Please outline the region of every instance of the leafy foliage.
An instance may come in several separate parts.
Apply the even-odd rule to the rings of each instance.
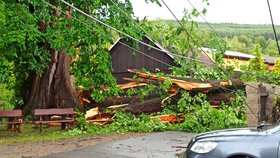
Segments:
[[[50,63],[51,52],[54,50],[58,52],[65,52],[71,55],[75,60],[73,60],[72,72],[76,78],[76,86],[82,86],[88,89],[93,88],[94,90],[92,96],[97,101],[102,101],[105,97],[115,95],[118,93],[115,80],[111,74],[112,69],[110,60],[109,47],[117,37],[121,37],[122,35],[113,31],[93,20],[88,18],[59,1],[50,1],[50,2],[38,0],[24,0],[20,1],[0,0],[0,31],[1,35],[0,40],[0,79],[1,83],[8,81],[10,75],[14,75],[16,83],[14,85],[17,100],[22,100],[22,96],[23,90],[28,78],[37,74],[43,76]],[[130,1],[120,1],[114,0],[117,5],[113,5],[111,1],[86,1],[72,0],[74,6],[86,12],[97,19],[107,24],[136,38],[141,39],[141,31],[135,27],[130,18],[133,18],[133,9]],[[125,16],[118,7],[122,8],[130,17]],[[152,2],[159,3],[157,0],[146,0],[146,2]],[[103,87],[108,87],[109,91],[104,91]]]
[[[4,2],[1,0],[0,3],[0,27],[2,23],[3,24],[5,21],[5,15],[3,14],[5,6]]]
[[[273,73],[278,74],[276,75],[280,75],[280,59],[277,59],[274,66]]]
[[[257,44],[254,49],[253,52],[253,53],[255,56],[256,57],[250,60],[252,61],[250,61],[248,69],[252,71],[253,73],[259,71],[268,70],[268,68],[266,64],[264,63],[264,59],[262,57],[262,52],[261,48],[259,44]]]
[[[154,94],[158,93],[157,88],[156,90],[156,86],[150,85],[146,86],[145,87],[136,89],[137,88],[130,88],[130,89],[126,91],[127,96],[130,98],[132,98],[132,96],[136,96],[135,95],[139,97],[142,100],[140,101],[144,101],[145,98],[152,94]]]
[[[210,104],[206,100],[206,95],[202,94],[198,94],[194,96],[191,95],[187,92],[183,92],[181,98],[178,102],[178,107],[174,110],[181,113],[188,113],[185,119],[186,119],[184,123],[182,123],[180,128],[185,131],[192,132],[202,132],[212,130],[228,128],[235,127],[241,127],[246,125],[245,118],[243,114],[245,110],[245,102],[244,95],[236,94],[236,98],[228,105],[223,104],[221,109],[216,109],[211,107]]]
[[[220,66],[224,63],[223,62],[224,53],[227,51],[228,47],[227,43],[223,40],[217,36],[212,34],[210,40],[209,39],[208,44],[211,49],[215,49],[215,54],[214,59],[216,64]]]
[[[117,37],[123,37],[123,35],[111,30],[95,21],[86,17],[59,1],[53,1],[54,8],[44,1],[38,0],[26,0],[18,1],[0,0],[0,32],[2,35],[0,38],[0,82],[8,81],[11,73],[15,78],[16,83],[12,85],[17,93],[16,97],[20,100],[22,89],[27,79],[34,74],[39,74],[43,76],[50,61],[51,51],[54,50],[61,52],[66,52],[72,56],[73,60],[71,73],[75,75],[76,79],[76,86],[81,85],[87,89],[93,88],[92,98],[96,101],[103,101],[105,97],[115,95],[119,92],[116,86],[116,82],[111,73],[112,67],[110,61],[109,47]],[[85,124],[85,120],[81,118],[78,119],[78,128],[70,131],[70,135],[75,135],[84,134],[88,132],[108,132],[115,131],[119,132],[138,131],[145,132],[171,130],[178,130],[196,132],[232,127],[244,126],[244,98],[237,96],[233,102],[229,105],[223,105],[222,109],[218,110],[212,108],[206,100],[206,96],[201,94],[194,95],[186,92],[182,92],[182,98],[178,101],[178,105],[174,105],[164,110],[164,113],[184,113],[187,115],[184,123],[178,125],[170,124],[164,124],[158,120],[150,120],[148,115],[142,115],[136,116],[118,111],[114,112],[118,119],[111,124],[103,127],[99,127],[93,126],[88,128]],[[210,34],[205,35],[210,38],[204,41],[199,37],[198,28],[198,23],[194,22],[193,17],[199,16],[199,12],[195,10],[190,11],[185,10],[185,14],[181,22],[183,26],[178,26],[174,24],[167,24],[162,21],[144,21],[141,23],[154,39],[160,42],[165,47],[169,49],[172,53],[179,54],[188,58],[175,58],[177,62],[182,67],[178,68],[173,68],[172,76],[179,77],[193,78],[199,80],[228,80],[229,78],[224,71],[220,71],[225,67],[220,67],[222,62],[221,58],[228,47],[224,41],[219,39],[216,35]],[[113,5],[111,1],[86,1],[72,0],[73,4],[105,23],[136,38],[140,39],[144,33],[129,19],[133,17],[133,8],[129,0],[123,1],[115,0],[118,6]],[[202,64],[188,59],[198,59],[202,46],[209,46],[216,49],[217,53],[215,59],[219,67],[209,68]],[[159,90],[155,86],[150,86],[145,89],[132,90],[127,94],[131,95],[138,94],[143,100],[147,95]],[[251,40],[244,36],[238,36],[233,40],[240,49],[246,51],[247,47],[251,47]],[[172,85],[169,79],[159,85],[161,89],[158,93],[164,97],[167,93],[167,89]],[[260,62],[257,59],[249,71],[255,71],[259,73],[257,67]],[[159,0],[144,0],[147,2],[153,2],[160,5]],[[125,16],[118,7],[122,8],[130,17]],[[261,53],[259,45],[254,52]],[[261,46],[269,48],[269,44],[264,43]],[[207,13],[204,8],[201,13]],[[261,38],[257,41],[263,42]],[[208,0],[203,1],[208,4]]]
[[[264,60],[262,58],[260,45],[257,44],[254,49],[253,52],[254,53],[256,57],[253,59],[251,59],[248,67],[245,66],[243,69],[244,72],[242,76],[241,77],[242,80],[246,82],[249,81],[253,81],[264,82],[272,84],[276,84],[279,85],[280,83],[280,77],[278,73],[278,65],[276,61],[275,68],[272,72],[269,72],[268,68],[266,64],[264,64]]]
[[[1,93],[0,98],[0,110],[8,110],[13,109],[13,104],[12,106],[13,101],[12,100],[14,95],[14,91],[8,88],[6,84],[0,84],[0,89]]]
[[[115,121],[111,124],[99,127],[100,126],[89,126],[88,132],[99,133],[107,133],[116,132],[120,133],[127,132],[151,132],[171,130],[177,130],[189,132],[203,132],[211,130],[221,129],[235,127],[242,127],[246,125],[246,119],[244,116],[246,104],[245,102],[244,95],[245,94],[241,95],[242,92],[237,92],[241,94],[236,94],[236,98],[231,101],[228,105],[223,104],[221,109],[215,109],[211,107],[209,103],[205,100],[206,96],[203,94],[199,94],[194,96],[187,92],[182,92],[182,98],[178,101],[178,105],[170,106],[166,106],[162,113],[157,113],[154,115],[166,114],[181,113],[185,113],[185,122],[178,124],[172,124],[168,123],[166,124],[157,119],[151,120],[149,115],[142,114],[137,116],[129,113],[125,113],[122,111],[114,111],[116,117]]]

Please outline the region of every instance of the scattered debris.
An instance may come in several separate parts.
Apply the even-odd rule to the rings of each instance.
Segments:
[[[106,108],[114,110],[117,109],[122,108],[129,105],[130,104],[122,104],[120,105],[113,105]]]
[[[199,93],[203,93],[207,95],[207,99],[210,104],[213,108],[220,108],[221,103],[228,103],[231,99],[235,97],[234,94],[228,92],[229,88],[233,90],[244,88],[244,84],[240,80],[224,81],[214,81],[202,82],[192,81],[189,79],[181,79],[169,77],[154,75],[156,74],[145,73],[138,70],[133,70],[129,69],[128,71],[138,76],[138,79],[130,78],[124,78],[124,80],[129,81],[128,83],[117,85],[120,89],[127,90],[132,88],[136,88],[150,85],[154,85],[158,86],[164,82],[168,80],[171,82],[171,86],[168,88],[169,96],[163,99],[156,94],[152,94],[143,100],[137,95],[133,96],[129,96],[124,95],[116,97],[108,98],[102,103],[98,103],[94,102],[91,98],[91,90],[81,90],[78,94],[79,99],[82,105],[93,108],[87,111],[85,115],[85,118],[89,124],[95,124],[102,125],[111,122],[115,117],[114,115],[101,112],[106,109],[115,110],[121,108],[128,112],[136,114],[158,112],[162,110],[161,105],[170,99],[174,101],[175,104],[178,100],[180,91],[183,90],[191,92],[194,94]],[[163,115],[150,117],[151,120],[155,119],[159,119],[165,123],[176,123],[183,122],[185,118],[184,114],[171,115]],[[109,88],[103,86],[102,89],[105,90],[109,90]]]
[[[172,124],[184,122],[185,120],[185,115],[183,114],[170,114],[168,115],[164,115],[154,116],[150,117],[150,120],[153,120],[158,119],[162,121],[164,123],[172,123]]]
[[[85,118],[87,121],[87,123],[91,125],[92,124],[102,125],[112,122],[115,117],[115,115],[102,112],[99,111],[98,106],[97,108],[93,108],[87,111],[86,110]]]
[[[189,91],[197,91],[208,92],[211,90],[219,88],[221,89],[226,88],[231,88],[231,87],[235,88],[240,87],[244,87],[244,85],[242,81],[238,80],[229,81],[213,82],[202,83],[198,82],[194,82],[176,79],[172,78],[162,77],[157,76],[157,75],[145,73],[138,70],[133,70],[129,69],[128,71],[135,74],[139,77],[142,78],[156,81],[160,81],[162,82],[168,80],[166,79],[170,79],[172,81],[173,85],[173,87],[176,86],[179,88]],[[142,80],[143,82],[147,82],[144,80]],[[141,79],[140,81],[141,82]]]
[[[87,120],[91,119],[99,115],[100,115],[100,113],[98,107],[91,109],[87,111],[86,110],[85,119]]]

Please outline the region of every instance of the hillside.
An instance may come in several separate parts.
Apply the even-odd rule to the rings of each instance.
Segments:
[[[223,23],[210,23],[210,27],[207,23],[203,23],[199,22],[198,25],[198,30],[201,31],[212,31],[211,27],[214,29],[217,34],[221,37],[226,37],[231,38],[235,35],[236,36],[243,35],[256,37],[261,36],[265,37],[266,40],[270,39],[274,39],[274,37],[273,30],[271,25],[259,24],[260,25],[247,24],[243,24]],[[275,26],[275,28],[277,33],[278,41],[280,38],[280,25]],[[170,23],[174,23],[172,24],[178,25],[178,23],[176,21],[172,20],[168,20],[165,22]]]
[[[242,24],[236,24],[226,23],[222,23],[218,24],[216,23],[214,24],[210,24],[214,29],[220,37],[226,37],[231,38],[235,35],[244,35],[256,37],[260,36],[264,36],[266,40],[267,39],[274,39],[273,28],[272,30],[272,25],[262,25]],[[212,31],[208,24],[206,23],[199,23],[198,28],[199,30],[206,31]],[[275,26],[275,27],[277,34],[278,40],[280,37],[280,25]]]

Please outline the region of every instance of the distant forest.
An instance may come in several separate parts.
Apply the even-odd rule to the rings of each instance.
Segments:
[[[242,24],[237,24],[225,23],[221,23],[217,24],[217,23],[210,24],[210,26],[206,23],[198,23],[198,30],[203,31],[211,31],[213,30],[209,27],[211,26],[220,37],[225,38],[232,38],[235,36],[244,35],[253,37],[258,38],[256,37],[262,36],[267,40],[271,39],[275,39],[273,31],[272,25],[268,25],[262,24],[262,25]],[[275,25],[276,32],[277,34],[277,38],[280,39],[280,25]]]
[[[205,41],[209,40],[209,34],[217,34],[219,38],[227,42],[228,46],[229,46],[228,50],[237,51],[249,54],[252,54],[253,47],[257,44],[261,45],[263,55],[270,56],[279,56],[279,54],[275,40],[275,37],[273,31],[272,25],[268,25],[262,24],[259,25],[245,24],[219,23],[212,23],[208,24],[199,22],[196,28],[199,36]],[[280,25],[276,25],[275,27],[278,40],[279,45],[280,44],[279,39],[280,41]],[[167,20],[166,23],[179,26],[177,22],[172,20]],[[205,42],[203,46],[208,48],[207,42]]]

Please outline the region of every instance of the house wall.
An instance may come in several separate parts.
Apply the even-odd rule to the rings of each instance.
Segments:
[[[233,66],[235,69],[235,71],[241,71],[241,69],[239,69],[243,66],[248,66],[250,62],[250,58],[242,57],[238,57],[234,56],[224,55],[223,59],[224,65],[225,66]],[[276,62],[272,59],[271,58],[268,62],[268,58],[265,59],[265,64],[269,65],[268,66],[269,71],[272,71],[274,68],[274,62]],[[210,53],[206,52],[206,55],[209,56],[210,59],[214,62],[216,61],[213,58],[213,57],[212,53]]]
[[[139,47],[134,49],[139,50],[147,55],[144,55],[132,49],[125,46],[120,43],[118,43],[110,50],[111,54],[111,59],[113,70],[113,74],[116,78],[118,84],[122,83],[126,83],[128,81],[123,80],[123,77],[130,77],[131,79],[132,75],[126,71],[129,69],[136,69],[140,70],[144,68],[149,71],[153,72],[157,69],[164,72],[168,72],[168,67],[169,69],[170,65],[174,66],[175,65],[174,60],[170,56],[165,53],[148,47],[142,44],[139,44]],[[145,38],[144,37],[143,42],[151,44],[151,40],[150,42],[149,39]],[[121,39],[120,41],[124,43],[128,43]],[[159,61],[154,60],[156,59],[159,60]]]

